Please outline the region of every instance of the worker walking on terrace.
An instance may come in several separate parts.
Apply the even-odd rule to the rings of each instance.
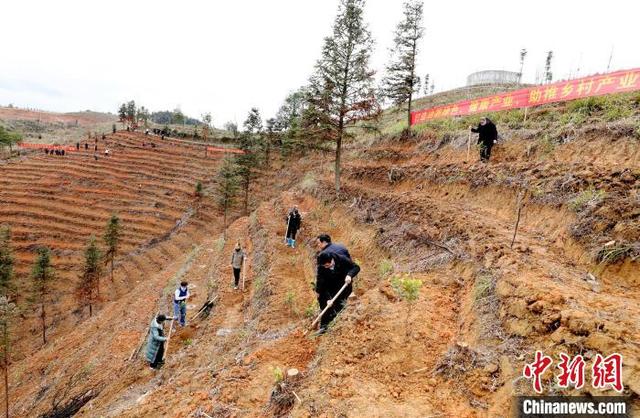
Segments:
[[[244,251],[243,251],[239,242],[238,241],[232,254],[231,265],[233,270],[234,278],[234,289],[237,290],[239,285],[240,276],[243,265],[246,255]]]
[[[350,254],[348,250],[344,245],[337,243],[332,243],[331,237],[327,234],[324,233],[317,236],[316,241],[317,248],[319,249],[319,253],[325,252],[329,253],[338,254],[351,260]]]
[[[164,335],[163,326],[164,321],[173,318],[168,318],[164,315],[160,314],[152,320],[148,336],[146,351],[146,358],[149,363],[151,368],[155,369],[159,369],[165,361],[163,361],[164,351],[164,344],[167,339]]]
[[[301,226],[301,221],[302,219],[297,206],[294,206],[289,212],[286,219],[287,225],[286,235],[285,237],[287,246],[295,248],[295,243],[296,235]]]
[[[486,117],[481,117],[479,125],[475,128],[469,127],[472,132],[480,134],[477,142],[480,146],[480,158],[482,162],[488,162],[491,154],[491,150],[494,144],[497,142],[498,136],[496,125]]]
[[[338,254],[329,252],[321,252],[317,258],[317,263],[318,269],[315,289],[317,294],[319,304],[321,311],[328,307],[330,307],[320,320],[320,327],[318,334],[324,334],[328,326],[345,306],[348,298],[352,291],[352,279],[360,272],[360,267],[348,258]]]
[[[186,318],[187,300],[190,296],[188,288],[188,282],[182,281],[179,286],[176,290],[174,294],[174,316],[177,320],[179,317],[179,323],[182,328],[186,325]]]

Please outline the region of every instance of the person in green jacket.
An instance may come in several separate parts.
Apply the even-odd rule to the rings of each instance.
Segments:
[[[165,315],[161,314],[152,320],[148,336],[146,351],[146,358],[149,363],[151,368],[155,369],[159,369],[165,361],[163,361],[164,351],[164,344],[167,339],[164,335],[163,326],[163,322],[168,319]]]

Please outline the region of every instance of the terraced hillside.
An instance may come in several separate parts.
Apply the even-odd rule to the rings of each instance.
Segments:
[[[205,185],[214,177],[217,161],[212,158],[204,158],[204,148],[194,145],[161,140],[140,134],[121,132],[98,141],[98,160],[94,159],[94,140],[89,145],[89,149],[60,156],[37,153],[0,166],[0,223],[11,226],[16,254],[16,272],[20,280],[20,301],[24,301],[35,248],[44,244],[52,249],[52,263],[57,275],[52,329],[54,333],[72,325],[82,314],[76,311],[73,292],[82,264],[82,252],[91,233],[101,238],[108,219],[114,212],[120,217],[123,225],[122,243],[116,265],[114,281],[102,280],[102,298],[106,300],[119,298],[134,283],[142,281],[188,248],[197,235],[205,233],[212,215],[209,207],[194,196],[195,184],[200,179]],[[31,339],[26,339],[18,351],[24,355],[35,347]],[[171,239],[178,231],[185,232],[180,238]],[[104,149],[110,149],[110,156],[104,156]],[[36,332],[35,322],[29,331]]]
[[[345,153],[342,193],[335,195],[330,159],[319,151],[272,162],[270,169],[263,168],[253,187],[250,215],[236,218],[224,235],[220,219],[206,196],[197,212],[166,241],[139,252],[137,259],[159,264],[139,281],[133,268],[119,273],[120,282],[110,288],[122,296],[105,302],[98,313],[24,359],[16,359],[10,368],[11,412],[19,416],[60,416],[64,410],[86,417],[253,417],[266,416],[323,417],[510,417],[514,395],[533,394],[532,384],[521,376],[537,349],[557,360],[560,353],[581,354],[590,365],[597,355],[623,354],[623,394],[631,399],[633,417],[640,412],[639,276],[640,226],[640,144],[636,129],[640,121],[640,100],[632,99],[624,109],[601,102],[549,107],[531,112],[526,123],[517,112],[493,115],[503,136],[489,164],[478,162],[475,148],[467,158],[468,120],[440,121],[419,127],[415,136],[367,138],[351,142]],[[326,335],[304,334],[317,310],[313,288],[315,270],[313,237],[324,231],[347,246],[362,270],[354,281],[354,295]],[[188,326],[173,332],[165,366],[152,371],[137,351],[142,346],[152,315],[172,309],[169,294],[181,278],[191,285],[190,314],[207,299],[217,298],[210,315],[188,320]],[[247,249],[246,290],[233,291],[229,256],[237,239]],[[298,205],[304,218],[296,250],[283,245],[284,215],[293,204]],[[399,274],[422,281],[418,298],[407,321],[408,306],[393,284]],[[594,389],[589,382],[579,390],[559,388],[550,369],[542,377],[548,394],[619,394],[611,389]],[[166,188],[188,208],[192,187],[173,182]],[[141,146],[142,137],[118,135],[140,153],[158,152]],[[301,373],[282,383],[281,375],[292,367]],[[202,159],[196,148],[182,151],[196,162]],[[518,213],[521,217],[513,240]]]

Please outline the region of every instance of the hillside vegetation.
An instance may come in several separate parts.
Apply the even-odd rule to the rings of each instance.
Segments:
[[[152,228],[154,237],[174,230],[170,224],[179,218],[185,221],[162,245],[122,257],[118,282],[109,286],[113,294],[90,320],[79,321],[26,358],[17,358],[9,371],[15,416],[51,416],[67,407],[79,416],[147,417],[168,416],[388,416],[509,417],[513,395],[533,393],[530,383],[520,377],[535,348],[555,357],[560,353],[581,354],[590,362],[596,354],[623,353],[625,394],[632,396],[636,414],[640,392],[639,300],[640,202],[640,95],[628,94],[529,109],[526,121],[521,110],[491,114],[502,136],[489,164],[479,164],[475,148],[467,159],[468,126],[477,118],[444,119],[420,126],[410,138],[394,134],[393,115],[387,113],[382,135],[357,138],[346,145],[341,193],[337,198],[333,186],[332,156],[321,151],[276,155],[268,168],[260,165],[251,193],[249,214],[235,207],[225,241],[220,211],[210,186],[197,207],[189,195],[194,180],[209,175],[210,166],[195,148],[166,147],[153,153],[141,147],[144,135],[119,133],[109,140],[125,144],[117,164],[152,164],[162,170],[122,167],[134,177],[110,187],[108,202],[126,216],[129,245],[145,248],[135,231]],[[312,285],[315,276],[313,237],[323,231],[348,247],[362,271],[355,280],[355,296],[325,336],[304,333],[317,309]],[[172,336],[166,366],[156,373],[135,352],[144,340],[151,316],[170,309],[170,293],[181,279],[189,282],[194,296],[188,307],[192,313],[207,300],[218,297],[210,315],[193,321]],[[7,187],[34,180],[28,172],[44,169],[67,176],[89,170],[86,181],[108,181],[107,162],[94,163],[72,157],[80,165],[66,173],[65,162],[50,162],[38,154],[0,168]],[[233,291],[229,256],[238,239],[249,253],[245,292]],[[298,204],[304,219],[298,249],[287,248],[283,243],[285,210]],[[48,224],[78,230],[76,236],[85,236],[106,221],[105,201],[92,208],[92,225],[72,226],[70,213]],[[422,282],[408,321],[408,304],[396,287],[402,277]],[[139,198],[157,203],[160,217],[151,224]],[[41,216],[31,202],[24,202],[35,210],[22,221],[26,251],[29,225]],[[543,379],[550,394],[573,393],[554,386],[550,372]],[[296,378],[281,380],[292,367],[301,372]],[[580,393],[607,394],[586,384]],[[17,190],[0,199],[25,200]],[[514,228],[519,207],[521,216],[513,247]],[[72,241],[66,245],[75,255],[79,252]],[[143,216],[127,215],[126,205]],[[86,198],[71,194],[62,202]]]

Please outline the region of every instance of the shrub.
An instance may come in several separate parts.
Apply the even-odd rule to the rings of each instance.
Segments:
[[[589,98],[580,99],[573,101],[569,102],[568,107],[568,111],[576,113],[581,113],[585,115],[590,116],[597,112],[602,111],[605,106],[605,99],[602,97],[587,97]]]
[[[485,274],[478,277],[475,282],[473,294],[474,300],[474,304],[476,304],[480,301],[489,296],[490,296],[493,285],[493,280],[491,276]]]
[[[317,182],[313,173],[309,172],[307,172],[304,177],[300,184],[301,189],[305,192],[309,193],[315,191],[317,187]]]
[[[201,197],[203,193],[203,186],[201,182],[201,181],[198,180],[195,187],[195,194],[197,197]]]
[[[306,318],[311,318],[315,316],[318,311],[319,307],[317,301],[315,300],[309,304],[305,309],[304,314]]]
[[[625,244],[616,244],[609,246],[604,246],[597,252],[596,257],[597,262],[604,265],[613,264],[624,259],[632,254],[634,250],[633,246]]]
[[[573,211],[579,212],[589,207],[594,207],[598,205],[604,199],[606,195],[605,191],[601,190],[597,190],[593,188],[590,188],[581,192],[575,197],[569,201],[569,206]]]
[[[383,278],[387,276],[391,273],[393,272],[394,268],[393,262],[391,260],[387,259],[383,259],[380,263],[378,268],[380,276]]]

